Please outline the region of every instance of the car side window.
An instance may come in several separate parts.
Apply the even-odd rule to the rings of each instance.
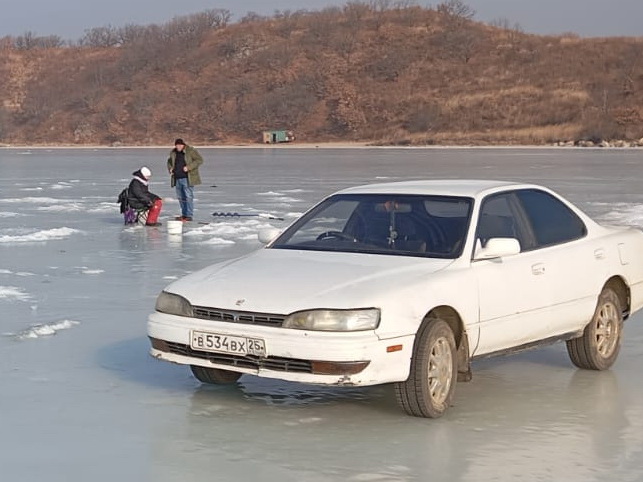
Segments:
[[[510,198],[511,194],[500,194],[487,197],[483,202],[481,209],[478,223],[476,239],[480,241],[483,248],[490,238],[506,237],[518,239],[522,247],[524,247],[523,241],[518,229],[518,224],[515,219],[510,203]]]
[[[567,206],[561,201],[547,192],[532,189],[518,190],[516,193],[531,224],[539,248],[562,243],[582,238],[586,235],[587,229],[582,220]]]

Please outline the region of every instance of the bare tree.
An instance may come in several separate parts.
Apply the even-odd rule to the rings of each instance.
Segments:
[[[119,35],[118,30],[110,25],[102,27],[97,27],[85,30],[83,37],[79,41],[79,46],[92,47],[113,47],[121,44],[121,38]]]
[[[64,45],[64,41],[58,36],[53,35],[47,36],[37,36],[34,32],[28,31],[22,35],[15,38],[14,43],[15,48],[19,50],[23,50],[42,49],[62,47]]]
[[[464,21],[471,20],[475,15],[476,11],[461,0],[446,0],[445,2],[438,4],[437,11],[446,17],[448,21],[452,22],[461,23]]]

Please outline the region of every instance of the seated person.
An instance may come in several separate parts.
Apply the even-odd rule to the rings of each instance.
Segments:
[[[148,187],[148,183],[152,173],[148,167],[142,167],[133,173],[133,177],[127,189],[127,200],[130,207],[138,211],[147,210],[146,226],[160,226],[161,224],[158,219],[162,206],[162,201],[160,197],[150,192]]]

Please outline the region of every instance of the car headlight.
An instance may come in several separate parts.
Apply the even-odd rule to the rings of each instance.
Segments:
[[[192,306],[188,300],[181,296],[164,291],[163,290],[157,298],[155,307],[156,311],[174,315],[192,317],[193,315],[193,311]]]
[[[377,328],[380,318],[380,309],[371,308],[369,309],[339,310],[332,310],[326,309],[303,311],[294,313],[286,317],[282,327],[287,328],[318,331],[360,331],[369,330]]]

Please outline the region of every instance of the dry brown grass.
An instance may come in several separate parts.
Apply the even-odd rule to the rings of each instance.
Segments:
[[[5,41],[0,62],[0,79],[5,87],[0,93],[0,143],[164,144],[179,134],[198,144],[258,142],[261,129],[292,128],[301,142],[346,141],[403,144],[540,144],[583,137],[598,139],[643,137],[643,41],[631,38],[585,39],[573,36],[543,37],[466,21],[455,26],[432,9],[411,7],[380,12],[370,7],[351,4],[343,8],[236,24],[210,33],[195,46],[169,40],[142,42],[119,48],[71,48],[31,51],[7,50]]]

